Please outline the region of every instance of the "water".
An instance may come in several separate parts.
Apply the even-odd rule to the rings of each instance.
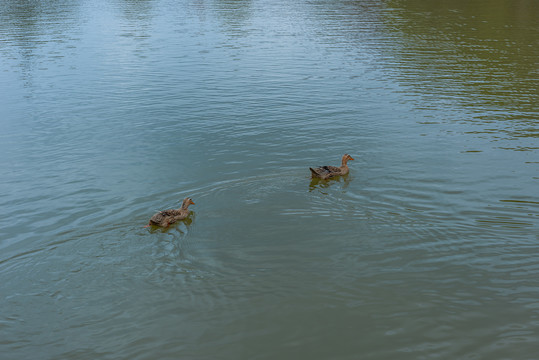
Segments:
[[[535,1],[285,1],[249,0],[237,1],[6,1],[0,3],[0,169],[0,359],[69,359],[535,359],[539,347],[539,236],[538,7]],[[194,198],[192,218],[165,231],[143,228],[155,210],[177,207],[185,195]],[[354,157],[349,177],[325,183],[310,182],[308,166],[337,165],[346,151]]]

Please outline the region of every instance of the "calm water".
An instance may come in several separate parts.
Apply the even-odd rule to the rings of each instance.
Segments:
[[[28,1],[3,0],[0,7],[0,359],[536,359],[539,348],[539,4],[536,0],[440,1],[223,0],[197,1],[148,0],[80,1],[56,0]],[[143,228],[155,210],[177,207],[186,195],[196,201],[191,218],[165,231]],[[337,165],[345,151],[355,156],[349,177],[327,183],[310,182],[308,166]]]

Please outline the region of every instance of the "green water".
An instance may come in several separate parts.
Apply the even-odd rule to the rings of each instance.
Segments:
[[[535,359],[539,345],[539,108],[539,4],[535,1],[306,1],[302,0],[184,1],[161,0],[69,1],[5,1],[0,2],[0,359]],[[156,211],[179,206],[185,196],[193,197],[192,217],[164,231],[143,227]],[[339,165],[344,152],[353,155],[349,176],[329,182],[311,182],[309,166]]]

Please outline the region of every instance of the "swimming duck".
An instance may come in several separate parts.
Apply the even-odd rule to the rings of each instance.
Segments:
[[[348,154],[344,154],[342,158],[342,163],[340,167],[330,166],[323,166],[316,168],[309,168],[312,174],[312,178],[320,178],[325,180],[333,177],[340,176],[348,174],[349,170],[347,163],[350,160],[355,160]]]
[[[152,216],[147,226],[156,226],[167,227],[171,224],[177,221],[185,219],[189,214],[188,208],[190,204],[195,205],[191,198],[187,197],[183,201],[182,205],[180,209],[172,209],[160,211]]]

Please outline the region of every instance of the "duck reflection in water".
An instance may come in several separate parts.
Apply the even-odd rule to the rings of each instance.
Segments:
[[[170,231],[178,231],[182,236],[187,234],[189,231],[189,229],[193,222],[195,217],[196,217],[194,212],[191,212],[187,217],[172,224],[166,227],[155,225],[148,225],[144,226],[149,228],[150,233],[160,232],[163,233],[167,233]]]
[[[350,179],[349,174],[329,179],[312,178],[309,185],[309,192],[311,192],[317,188],[321,189],[325,189],[329,188],[332,184],[337,183],[343,183],[342,189],[346,189],[348,186],[350,182],[351,177]]]

